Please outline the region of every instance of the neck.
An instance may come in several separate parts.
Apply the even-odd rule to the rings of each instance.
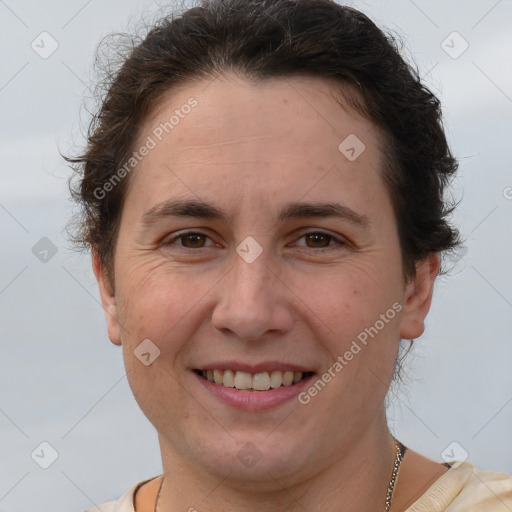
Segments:
[[[296,512],[307,510],[337,510],[352,511],[365,510],[384,511],[386,494],[393,469],[396,453],[395,443],[383,419],[383,423],[368,428],[364,435],[344,443],[351,448],[332,458],[333,462],[312,472],[310,468],[301,468],[290,476],[278,479],[272,477],[270,468],[267,480],[255,483],[239,480],[234,472],[228,475],[214,474],[183,460],[161,437],[160,442],[164,472],[164,479],[158,502],[158,512],[166,510],[184,510],[210,512],[221,510],[228,512],[243,510],[250,512],[259,512],[263,509],[269,512],[287,511]]]

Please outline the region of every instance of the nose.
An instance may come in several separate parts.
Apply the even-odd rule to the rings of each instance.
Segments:
[[[261,255],[254,262],[248,263],[236,254],[233,268],[217,287],[218,299],[212,318],[213,326],[223,334],[247,341],[262,341],[271,336],[281,336],[291,329],[293,321],[290,298],[293,294],[279,275],[279,270],[274,266],[270,267],[268,259]]]

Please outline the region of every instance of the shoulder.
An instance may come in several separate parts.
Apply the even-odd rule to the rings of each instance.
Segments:
[[[445,510],[452,512],[466,512],[477,510],[484,512],[506,512],[512,509],[512,476],[507,474],[479,469],[467,462],[455,462],[448,471],[431,486],[406,512],[441,512]]]
[[[140,487],[154,479],[155,477],[142,481],[134,485],[130,488],[120,497],[116,500],[101,504],[85,511],[86,512],[97,512],[99,509],[103,512],[135,512],[135,496]]]

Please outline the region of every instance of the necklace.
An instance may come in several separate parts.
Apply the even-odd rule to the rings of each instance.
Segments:
[[[401,443],[394,438],[396,450],[396,455],[392,474],[391,479],[388,486],[385,503],[385,507],[384,511],[389,512],[391,505],[391,501],[400,465],[402,461],[404,455],[407,448]],[[154,512],[157,512],[157,508],[159,499],[163,484],[163,477],[161,482],[157,496]]]
[[[395,459],[394,466],[391,479],[389,483],[387,492],[386,496],[385,507],[385,512],[389,512],[391,505],[391,500],[397,477],[399,468],[406,450],[407,448],[401,443],[394,438],[395,444],[397,451]]]

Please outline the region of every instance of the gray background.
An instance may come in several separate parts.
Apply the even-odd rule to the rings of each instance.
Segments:
[[[0,511],[76,512],[119,496],[135,482],[161,473],[157,434],[137,407],[127,383],[120,349],[109,342],[88,255],[72,253],[62,230],[72,211],[65,184],[70,172],[57,149],[67,153],[82,143],[88,115],[80,110],[90,77],[94,48],[104,34],[132,28],[143,15],[150,20],[159,7],[149,1],[0,1],[0,39],[2,62],[0,73],[1,140],[0,232],[2,241],[0,275],[0,316],[2,356],[0,360]],[[401,0],[350,3],[405,39],[404,55],[415,60],[426,83],[443,101],[447,134],[455,154],[460,160],[460,172],[452,192],[461,203],[455,219],[467,241],[468,253],[456,262],[451,276],[439,280],[425,335],[417,343],[408,367],[409,378],[393,399],[389,412],[391,428],[405,444],[438,461],[450,443],[457,454],[468,452],[470,462],[482,468],[512,473],[512,374],[511,369],[512,291],[511,252],[512,176],[511,169],[512,113],[512,2],[508,0],[451,1]],[[43,60],[30,45],[45,30],[58,42],[58,50]],[[45,236],[59,249],[43,263],[31,250]],[[42,469],[31,456],[41,464],[51,462],[51,449],[38,447],[45,440],[59,455],[49,469]],[[456,30],[470,46],[459,58],[453,58],[463,47],[463,41],[452,34],[442,48],[443,41]]]

